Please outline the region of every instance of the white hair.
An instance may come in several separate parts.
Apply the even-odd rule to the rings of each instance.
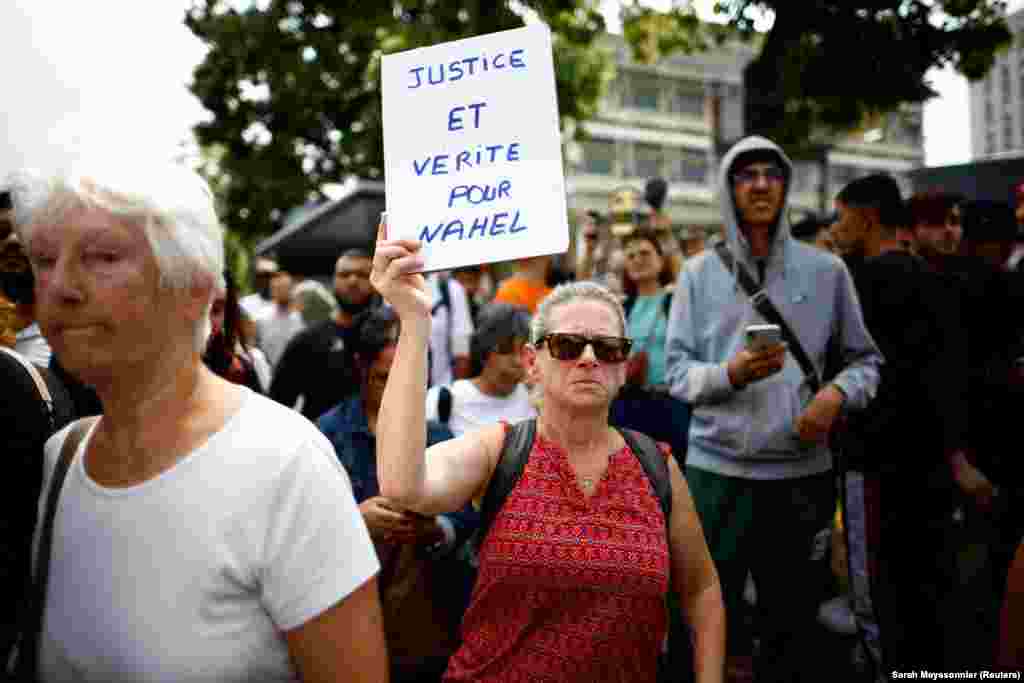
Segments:
[[[194,349],[202,353],[211,330],[210,310],[217,292],[225,287],[223,272],[225,262],[223,232],[215,210],[213,194],[205,180],[194,171],[174,162],[155,163],[120,160],[75,165],[69,170],[46,174],[24,170],[10,175],[4,185],[11,191],[15,226],[21,241],[28,249],[35,226],[42,223],[59,221],[67,211],[80,208],[99,209],[143,229],[160,273],[160,283],[163,288],[183,291],[195,286],[211,286],[210,298],[194,333]]]

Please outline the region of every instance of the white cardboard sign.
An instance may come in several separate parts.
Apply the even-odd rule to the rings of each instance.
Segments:
[[[565,252],[569,241],[566,201],[550,31],[544,24],[535,25],[382,56],[383,121],[388,237],[422,240],[427,271]]]

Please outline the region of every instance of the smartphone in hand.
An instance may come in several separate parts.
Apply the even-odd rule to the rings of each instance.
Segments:
[[[745,332],[746,349],[753,352],[757,352],[782,343],[782,336],[780,326],[773,324],[757,324],[747,326]]]

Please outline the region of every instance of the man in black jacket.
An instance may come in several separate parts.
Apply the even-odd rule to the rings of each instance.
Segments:
[[[965,341],[956,335],[957,306],[950,306],[936,272],[904,247],[905,213],[897,183],[887,174],[876,174],[851,182],[838,195],[839,220],[832,231],[855,280],[866,324],[886,360],[876,398],[863,413],[852,415],[842,441],[845,467],[844,510],[850,555],[851,584],[859,627],[885,670],[940,670],[952,666],[948,654],[952,634],[942,626],[949,622],[939,608],[955,585],[950,529],[954,483],[950,460],[962,461],[966,428],[962,398],[965,387]]]
[[[351,344],[349,338],[356,316],[380,303],[369,281],[372,262],[370,253],[361,249],[351,249],[344,252],[336,262],[334,277],[334,291],[340,309],[334,318],[306,329],[298,334],[289,342],[275,370],[269,393],[270,397],[289,407],[295,407],[301,398],[301,413],[314,421],[348,395],[359,388],[349,348]]]
[[[6,662],[19,630],[24,597],[29,595],[30,550],[36,522],[38,501],[42,480],[43,447],[46,440],[75,416],[70,398],[58,378],[45,368],[33,366],[28,359],[13,350],[13,339],[7,339],[0,352],[0,442],[4,465],[4,491],[0,499],[0,661]],[[0,204],[0,221],[0,307],[15,311],[23,319],[31,316],[33,283],[32,272],[7,215],[10,205]]]
[[[988,553],[989,584],[984,599],[989,605],[981,620],[988,627],[990,640],[994,640],[998,610],[1004,593],[1008,569],[1014,553],[1024,534],[1024,463],[1019,452],[1018,427],[1024,389],[1024,275],[1005,268],[1018,229],[1011,207],[1002,202],[970,201],[961,205],[963,228],[962,256],[958,271],[963,289],[965,317],[964,327],[969,330],[969,454],[971,462],[984,475],[973,498],[976,504],[967,510],[978,521],[970,527],[982,533]]]

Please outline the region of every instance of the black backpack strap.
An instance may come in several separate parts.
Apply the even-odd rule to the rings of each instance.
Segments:
[[[99,420],[99,416],[92,416],[77,421],[70,429],[62,445],[46,496],[46,505],[40,527],[36,551],[36,559],[33,573],[34,579],[29,605],[24,616],[24,625],[18,649],[16,672],[19,680],[37,680],[39,645],[48,584],[54,524],[58,502],[66,476],[79,445],[92,426]]]
[[[524,469],[536,435],[536,418],[518,422],[509,426],[506,431],[504,443],[496,468],[489,482],[482,502],[479,525],[474,537],[475,549],[479,550],[498,512],[518,481]]]
[[[618,429],[620,433],[632,452],[639,461],[653,488],[664,515],[667,529],[669,524],[672,508],[672,496],[670,474],[667,459],[658,447],[655,440],[643,433],[628,429]]]
[[[783,339],[808,380],[812,394],[816,394],[821,387],[821,382],[816,369],[796,335],[768,296],[766,291],[756,284],[749,272],[743,264],[736,261],[724,242],[718,242],[714,248],[727,270],[734,272],[738,283],[750,299],[754,308],[768,323],[778,325]]]
[[[447,386],[440,386],[438,396],[438,421],[444,424],[448,424],[451,416],[453,403],[453,395]]]
[[[671,305],[673,296],[673,292],[669,291],[663,299],[663,312],[667,320],[669,317]]]

